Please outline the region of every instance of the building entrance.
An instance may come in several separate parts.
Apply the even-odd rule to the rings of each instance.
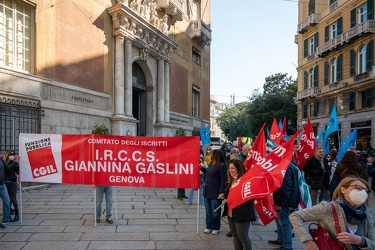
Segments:
[[[133,117],[138,120],[137,127],[137,136],[146,136],[146,82],[144,73],[141,67],[135,62],[132,66],[132,103],[132,109]]]

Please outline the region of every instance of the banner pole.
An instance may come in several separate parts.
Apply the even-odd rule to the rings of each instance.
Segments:
[[[198,188],[198,195],[197,210],[197,232],[196,232],[198,236],[199,232],[199,218],[200,202],[201,202],[200,199],[200,188]]]
[[[115,187],[113,187],[113,192],[114,190],[113,195],[114,195],[115,207],[116,221],[118,220],[117,207],[117,203],[116,196]]]
[[[94,222],[95,228],[97,226],[96,217],[97,212],[96,209],[96,186],[95,184],[94,193]]]
[[[20,189],[20,219],[22,221],[20,221],[22,225],[23,218],[23,214],[22,203],[23,205],[22,200],[22,184],[21,179],[19,183]]]

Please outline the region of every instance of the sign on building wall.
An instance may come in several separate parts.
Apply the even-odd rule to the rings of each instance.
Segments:
[[[195,136],[179,137],[155,137],[113,136],[93,134],[84,135],[64,134],[20,134],[19,140],[20,168],[20,181],[53,183],[127,186],[179,188],[199,188],[200,169],[199,164],[199,137]]]

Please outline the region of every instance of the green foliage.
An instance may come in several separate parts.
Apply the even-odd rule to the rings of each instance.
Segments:
[[[92,132],[94,134],[110,135],[109,134],[109,129],[104,125],[96,125],[98,124],[94,125],[94,128]]]
[[[229,130],[228,137],[228,141],[234,141],[237,137],[242,136],[249,136],[248,118],[247,111],[249,107],[249,103],[247,102],[237,103],[234,107],[229,108],[223,112],[217,120],[218,124],[222,131]]]
[[[294,127],[291,126],[287,127],[287,133],[292,135],[295,131],[295,126],[297,118],[297,107],[294,103],[294,98],[297,93],[297,81],[286,75],[288,74],[281,74],[279,73],[265,78],[266,81],[263,86],[263,94],[258,90],[254,91],[250,99],[251,103],[247,112],[248,116],[248,122],[250,133],[256,136],[265,121],[270,129],[274,118],[278,120],[283,120],[284,116],[294,124]]]
[[[178,130],[177,128],[175,135],[178,136],[186,136],[186,131],[184,129],[180,128]]]

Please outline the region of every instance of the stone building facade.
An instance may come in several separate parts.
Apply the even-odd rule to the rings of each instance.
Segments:
[[[298,108],[298,126],[304,125],[310,117],[316,135],[327,126],[334,104],[336,104],[339,124],[339,131],[330,136],[330,142],[337,147],[339,146],[339,138],[347,138],[356,126],[358,128],[357,149],[361,151],[366,151],[371,147],[375,147],[374,141],[375,137],[375,114],[374,99],[375,78],[374,43],[375,37],[374,0],[358,0],[354,1],[344,0],[311,0],[307,1],[299,1],[299,8],[296,41],[298,45],[298,90],[296,101]]]
[[[0,2],[0,106],[0,151],[11,148],[17,151],[18,145],[18,137],[19,133],[84,134],[91,133],[95,125],[105,125],[114,135],[145,136],[174,136],[178,129],[184,129],[187,135],[193,135],[202,128],[209,125],[210,113],[210,44],[211,40],[210,17],[210,0],[105,0],[59,1],[54,4],[45,0],[10,0]]]

